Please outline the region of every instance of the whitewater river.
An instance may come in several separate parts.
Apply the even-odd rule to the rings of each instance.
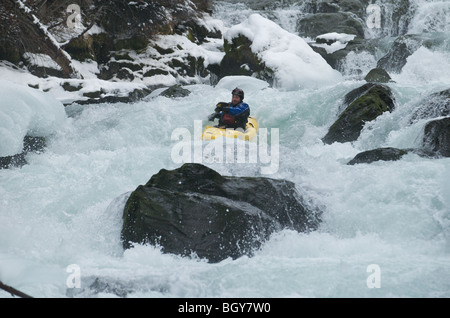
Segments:
[[[152,97],[134,104],[106,104],[66,107],[67,118],[49,139],[46,152],[28,155],[29,164],[22,167],[0,170],[0,281],[37,297],[368,297],[450,297],[450,158],[428,159],[410,153],[397,162],[380,162],[350,166],[345,164],[360,152],[380,147],[413,148],[421,146],[425,120],[410,124],[409,117],[428,94],[450,88],[450,73],[442,70],[450,66],[450,51],[421,48],[411,57],[401,74],[391,76],[396,82],[389,84],[396,98],[396,109],[366,126],[360,138],[354,143],[325,145],[320,141],[338,115],[345,93],[366,83],[349,75],[336,84],[318,88],[291,90],[264,87],[259,81],[244,78],[216,87],[201,84],[186,86],[192,93],[183,98]],[[180,167],[174,149],[180,142],[176,131],[190,132],[190,139],[184,141],[193,147],[197,136],[196,123],[201,120],[203,125],[217,102],[230,100],[232,86],[243,86],[253,115],[267,132],[269,144],[278,146],[278,158],[272,152],[271,162],[259,156],[255,162],[228,163],[220,158],[211,164],[209,156],[202,156],[201,161],[225,176],[260,176],[293,181],[311,205],[323,211],[322,222],[318,230],[309,234],[286,231],[276,233],[252,256],[211,264],[197,258],[163,254],[158,247],[138,245],[124,252],[120,239],[122,209],[128,194],[161,169],[174,169]],[[377,63],[361,55],[361,63]],[[267,174],[261,173],[271,164],[275,167]],[[0,291],[0,297],[11,297],[6,292]],[[261,135],[256,147],[263,144]]]

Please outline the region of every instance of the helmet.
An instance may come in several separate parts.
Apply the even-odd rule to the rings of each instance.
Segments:
[[[239,88],[235,88],[232,92],[232,95],[237,95],[241,98],[241,102],[244,98],[244,92],[243,90]]]

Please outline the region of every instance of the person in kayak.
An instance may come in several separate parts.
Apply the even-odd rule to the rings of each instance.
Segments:
[[[216,107],[215,113],[212,114],[207,118],[211,121],[219,117],[219,128],[232,128],[234,129],[241,128],[245,130],[249,115],[250,115],[250,108],[248,104],[243,102],[244,96],[244,91],[239,88],[235,88],[232,92],[232,101],[229,103],[218,103]]]

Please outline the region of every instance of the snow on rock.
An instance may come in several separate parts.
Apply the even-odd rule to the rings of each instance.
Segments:
[[[26,52],[23,56],[23,57],[29,61],[29,64],[47,68],[49,68],[57,70],[61,70],[61,67],[49,56],[45,54],[39,54]]]
[[[240,24],[234,26],[229,29],[224,36],[227,41],[231,42],[233,38],[243,35],[253,42],[250,49],[260,57],[265,64],[275,72],[275,86],[288,90],[295,90],[301,88],[315,88],[336,83],[342,80],[342,75],[334,69],[300,37],[285,30],[275,23],[265,18],[258,14],[251,14],[249,18]]]
[[[23,146],[23,140],[26,135],[44,137],[48,136],[61,129],[64,124],[67,117],[63,105],[58,101],[49,95],[39,90],[16,84],[4,80],[0,80],[0,156],[9,156],[21,153]]]
[[[357,36],[352,34],[347,34],[343,33],[331,32],[333,33],[329,33],[317,36],[316,39],[321,39],[329,41],[338,41],[342,43],[346,43],[353,40]]]
[[[324,48],[329,55],[339,50],[345,49],[349,41],[353,41],[356,35],[341,33],[333,32],[317,36],[316,39],[317,43],[313,44],[315,46]]]

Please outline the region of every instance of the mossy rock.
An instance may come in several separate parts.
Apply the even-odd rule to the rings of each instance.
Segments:
[[[322,140],[325,144],[331,144],[335,142],[341,142],[341,143],[354,141],[358,139],[363,128],[366,123],[374,120],[385,112],[392,112],[395,106],[394,98],[389,87],[379,84],[364,86],[365,87],[369,87],[367,91],[353,101],[343,112],[331,127],[326,135]]]
[[[90,37],[79,37],[72,40],[66,45],[64,46],[64,50],[74,59],[80,61],[85,61],[90,59],[95,61],[96,59],[92,44],[93,44],[93,38],[89,36]]]
[[[387,83],[391,81],[392,80],[390,76],[384,69],[380,68],[375,68],[370,71],[369,72],[364,79],[368,82],[377,83]]]
[[[314,38],[320,35],[332,32],[344,33],[349,34],[354,34],[360,38],[364,38],[364,25],[350,13],[338,12],[333,13],[319,13],[308,16],[300,20],[297,28],[300,35]]]
[[[232,75],[255,76],[255,77],[266,81],[271,84],[274,82],[274,71],[264,65],[266,64],[258,57],[258,55],[251,50],[251,45],[252,43],[246,36],[240,35],[232,39],[231,43],[225,39],[224,43],[225,55],[220,64],[220,74],[217,75],[221,78]]]
[[[370,163],[378,161],[396,161],[401,159],[404,155],[408,154],[408,151],[400,149],[387,147],[389,148],[380,148],[363,152],[355,156],[352,160],[348,162],[348,165],[352,165],[366,163]]]
[[[434,153],[438,156],[446,157],[450,157],[450,117],[434,120],[430,122],[425,126],[424,133],[423,145],[424,149]]]

